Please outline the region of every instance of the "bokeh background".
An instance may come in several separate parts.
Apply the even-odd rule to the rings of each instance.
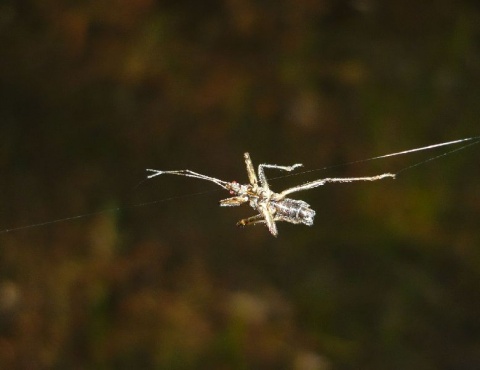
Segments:
[[[263,226],[236,229],[236,220],[254,214],[249,207],[220,209],[217,201],[229,195],[211,183],[168,175],[144,182],[145,168],[190,169],[227,180],[247,181],[242,152],[250,151],[254,163],[305,164],[308,171],[438,142],[479,135],[480,97],[480,4],[476,1],[351,0],[199,1],[110,0],[90,1],[4,0],[0,2],[0,223],[2,230],[93,212],[87,217],[0,234],[0,368],[5,369],[281,369],[307,370],[362,369],[480,369],[480,198],[479,149],[478,145],[400,173],[397,180],[324,186],[295,196],[310,203],[317,212],[314,227],[279,224],[279,238],[273,238]],[[398,171],[446,150],[336,167],[270,181],[273,190],[328,176],[365,176]],[[282,174],[269,171],[271,179]]]

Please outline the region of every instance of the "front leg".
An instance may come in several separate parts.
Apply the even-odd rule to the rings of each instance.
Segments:
[[[257,187],[257,178],[254,169],[254,167],[249,154],[250,153],[246,152],[244,154],[244,158],[246,166],[247,173],[249,180],[250,183],[254,189]]]
[[[236,197],[232,197],[225,199],[219,201],[220,206],[225,207],[239,206],[249,201],[247,196],[234,196]]]
[[[290,166],[282,166],[271,164],[260,164],[258,168],[258,173],[261,186],[264,187],[269,188],[268,182],[264,172],[264,168],[276,169],[286,171],[292,171],[297,168],[302,166],[304,165],[298,163]]]

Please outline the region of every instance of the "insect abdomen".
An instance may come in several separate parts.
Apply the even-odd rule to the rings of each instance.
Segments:
[[[280,221],[285,221],[290,222],[296,224],[302,223],[309,226],[313,225],[315,213],[306,202],[300,200],[296,200],[287,198],[280,201],[272,202],[276,211],[275,216]]]

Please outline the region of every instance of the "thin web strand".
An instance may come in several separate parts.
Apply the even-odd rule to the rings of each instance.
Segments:
[[[437,159],[465,149],[472,146],[477,144],[480,143],[480,139],[472,143],[462,146],[459,148],[454,149],[441,154],[427,159],[422,161],[406,167],[398,171],[397,171],[395,175],[397,175],[400,173],[415,167],[419,166]]]
[[[268,179],[272,180],[309,173],[344,166],[390,157],[402,155],[420,151],[427,150],[468,141],[475,140],[474,142],[430,158],[406,167],[396,172],[395,176],[407,170],[448,155],[465,149],[476,144],[480,143],[480,136],[473,137],[446,142],[408,150],[388,154],[331,166],[279,176]],[[105,213],[113,213],[128,209],[147,206],[178,199],[196,196],[219,191],[219,189],[192,193],[177,196],[169,197],[149,202],[145,202],[126,206],[107,209],[102,210],[43,222],[0,230],[0,234],[5,234],[11,232],[30,229],[68,221],[71,221]],[[133,188],[136,188],[150,178],[146,178]]]
[[[476,136],[463,139],[456,140],[427,146],[388,154],[344,163],[315,169],[292,173],[282,175],[274,177],[269,178],[269,180],[275,180],[287,177],[296,176],[309,173],[321,171],[341,167],[362,163],[379,159],[403,155],[426,150],[430,150],[436,148],[444,146],[452,145],[467,141],[476,140],[472,143],[466,145],[454,150],[443,153],[439,155],[417,163],[413,165],[407,167],[397,172],[396,174],[407,170],[407,169],[415,167],[427,162],[434,160],[440,157],[445,156],[451,153],[462,150],[466,148],[480,143],[480,136]]]
[[[158,200],[118,207],[101,210],[89,213],[82,214],[74,216],[66,217],[48,221],[27,225],[9,228],[0,230],[0,234],[5,234],[11,232],[30,229],[54,224],[63,222],[70,221],[102,214],[105,213],[112,213],[119,212],[124,210],[136,208],[153,205],[173,200],[196,196],[214,192],[218,191],[218,189],[213,190],[191,193],[177,196],[169,197]]]

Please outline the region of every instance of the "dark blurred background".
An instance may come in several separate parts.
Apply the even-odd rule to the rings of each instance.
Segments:
[[[236,221],[254,214],[249,207],[221,209],[217,201],[229,195],[211,183],[170,175],[139,183],[146,177],[145,168],[190,169],[226,180],[247,181],[242,152],[250,151],[254,163],[305,164],[307,171],[425,145],[479,135],[480,97],[480,5],[477,1],[275,0],[175,1],[129,0],[82,1],[6,0],[0,1],[0,228],[6,229],[104,210],[88,217],[0,234],[0,369],[273,369],[316,370],[351,369],[480,369],[480,200],[479,149],[478,145],[406,171],[394,181],[329,185],[294,196],[308,202],[318,212],[313,227],[279,223],[279,237],[274,239],[263,225],[237,230]],[[275,191],[321,177],[373,175],[395,171],[439,154],[441,150],[339,167],[270,181]],[[269,170],[271,179],[282,174]]]

